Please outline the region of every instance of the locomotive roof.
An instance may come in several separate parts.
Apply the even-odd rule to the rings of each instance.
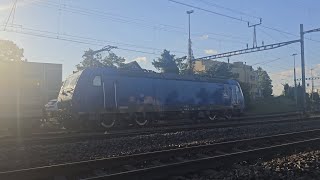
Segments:
[[[121,76],[140,77],[163,79],[186,80],[193,81],[218,82],[227,83],[230,83],[230,79],[224,78],[213,78],[203,77],[199,75],[182,75],[171,73],[157,73],[152,71],[144,70],[139,71],[127,70],[112,68],[87,68],[83,71],[95,71],[102,72],[108,74],[112,74]]]

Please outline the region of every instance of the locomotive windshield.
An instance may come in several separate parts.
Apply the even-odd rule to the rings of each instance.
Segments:
[[[67,90],[68,88],[68,90],[72,89],[70,90],[74,89],[75,85],[76,85],[77,81],[78,80],[80,75],[81,75],[81,71],[76,73],[75,73],[69,76],[65,81],[64,86],[63,84],[63,89]]]

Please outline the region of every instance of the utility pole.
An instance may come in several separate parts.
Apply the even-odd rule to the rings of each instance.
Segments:
[[[303,24],[300,24],[300,38],[301,54],[301,64],[302,80],[302,108],[304,114],[306,110],[306,93],[305,76],[305,67],[304,50],[304,35]]]
[[[311,93],[311,99],[313,103],[313,97],[314,87],[314,83],[313,72],[313,68],[311,68],[311,80],[312,84]]]
[[[302,77],[302,81],[303,95],[302,93],[303,101],[302,100],[303,108],[303,112],[305,112],[306,104],[306,94],[305,77],[305,66],[304,49],[304,34],[316,32],[320,32],[320,28],[310,30],[306,31],[303,30],[303,24],[300,24],[300,36],[301,52],[301,61]]]
[[[296,108],[298,107],[298,103],[297,92],[297,86],[296,79],[297,81],[296,77],[296,73],[295,62],[295,56],[298,54],[295,53],[293,54],[292,55],[294,59],[294,94],[295,98]]]
[[[262,18],[260,18],[260,22],[256,24],[250,25],[249,21],[248,23],[248,27],[253,27],[254,28],[253,39],[253,48],[257,47],[257,43],[256,32],[256,26],[261,25],[262,21]]]
[[[188,27],[189,31],[188,36],[189,34],[188,43],[188,57],[189,69],[189,73],[192,74],[193,70],[192,50],[191,44],[192,42],[191,43],[190,23],[190,13],[191,15],[194,11],[193,10],[189,10],[188,12],[187,10],[188,18]]]

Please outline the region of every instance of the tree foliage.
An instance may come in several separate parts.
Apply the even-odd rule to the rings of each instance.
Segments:
[[[14,42],[7,40],[0,40],[0,60],[7,61],[23,61],[23,56],[24,58],[23,52],[24,54],[24,49],[18,47]]]
[[[269,76],[267,72],[260,67],[259,66],[257,70],[258,76],[258,84],[261,89],[262,93],[262,94],[264,97],[268,97],[272,96],[273,90],[272,91],[273,84],[272,86],[272,81]]]
[[[88,49],[90,50],[85,51],[83,57],[82,55],[83,60],[79,63],[81,64],[76,65],[77,69],[80,70],[90,67],[109,67],[116,68],[120,67],[124,64],[125,60],[125,58],[117,56],[115,53],[111,52],[109,52],[107,56],[103,57],[102,57],[101,53],[95,53],[92,49]]]
[[[287,97],[291,99],[295,99],[295,89],[297,92],[297,98],[298,108],[302,108],[302,102],[303,98],[302,96],[303,90],[300,84],[295,88],[296,87],[292,87],[287,84],[284,84],[283,87],[283,96]],[[318,92],[314,92],[309,94],[307,92],[306,95],[306,106],[308,109],[312,107],[320,108],[319,106],[320,104],[320,99],[319,94]]]
[[[186,74],[188,73],[188,69],[187,56],[184,56],[180,58],[175,58],[175,63],[176,63],[179,70],[179,73],[182,74]]]
[[[217,63],[216,65],[209,67],[209,69],[202,73],[199,73],[202,75],[208,77],[213,77],[211,78],[218,77],[229,78],[233,78],[234,76],[235,75],[231,72],[231,68],[229,64],[221,62],[222,63]]]
[[[85,51],[83,57],[82,55],[83,60],[81,63],[76,66],[78,70],[80,70],[90,67],[103,67],[103,65],[101,61],[102,57],[100,53],[94,54],[94,51],[92,49],[88,49],[90,50]]]
[[[247,83],[243,82],[239,82],[241,89],[242,90],[245,102],[245,106],[248,108],[251,102],[250,89],[250,85]]]
[[[107,56],[103,58],[102,63],[105,67],[109,67],[118,68],[123,66],[125,61],[125,58],[118,56],[116,54],[112,52],[110,52]]]
[[[178,63],[182,68],[183,59],[176,59],[174,54],[170,54],[170,51],[169,51],[165,49],[164,50],[161,55],[162,56],[158,58],[152,62],[153,66],[157,69],[164,73],[172,73],[179,74],[180,71],[179,70]]]

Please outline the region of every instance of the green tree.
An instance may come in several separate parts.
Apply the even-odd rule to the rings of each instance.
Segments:
[[[82,55],[83,61],[80,62],[80,64],[76,65],[77,69],[80,70],[90,67],[103,67],[103,64],[101,63],[102,57],[100,53],[93,53],[95,52],[91,49],[90,49],[86,51],[85,50],[83,57]]]
[[[262,95],[265,97],[269,97],[272,96],[273,91],[272,89],[273,85],[272,87],[272,81],[269,76],[267,72],[265,71],[260,67],[259,66],[257,70],[258,76],[258,84],[262,91]]]
[[[110,67],[117,68],[123,66],[125,61],[125,58],[117,56],[115,53],[111,52],[104,58],[103,57],[102,64],[106,67]]]
[[[182,74],[186,74],[188,73],[188,69],[187,56],[184,56],[180,58],[175,58],[175,62],[179,70],[179,73]]]
[[[18,47],[14,42],[7,40],[0,40],[0,60],[7,61],[23,61],[23,56],[24,58],[23,52],[24,54],[24,49]]]
[[[311,95],[312,98],[314,102],[320,102],[320,97],[318,92],[313,92]]]
[[[289,92],[289,87],[290,87],[287,83],[283,85],[284,87],[283,94],[284,96],[288,96]]]
[[[217,65],[212,66],[207,70],[203,73],[201,73],[199,74],[208,77],[213,77],[211,78],[217,77],[230,78],[234,78],[234,74],[231,71],[231,69],[230,64],[222,62],[220,63],[215,64]]]
[[[162,56],[158,58],[152,62],[153,66],[157,69],[164,73],[172,73],[179,74],[179,70],[178,66],[176,62],[175,55],[169,53],[171,52],[165,49],[161,55]],[[182,62],[184,60],[181,60],[181,64]]]
[[[109,67],[116,68],[120,67],[124,64],[125,60],[125,58],[117,56],[115,53],[111,52],[109,52],[107,56],[104,57],[103,58],[101,53],[95,53],[92,49],[88,49],[90,50],[85,51],[83,57],[82,55],[83,60],[79,63],[81,64],[76,65],[77,69],[80,70],[90,67]]]

